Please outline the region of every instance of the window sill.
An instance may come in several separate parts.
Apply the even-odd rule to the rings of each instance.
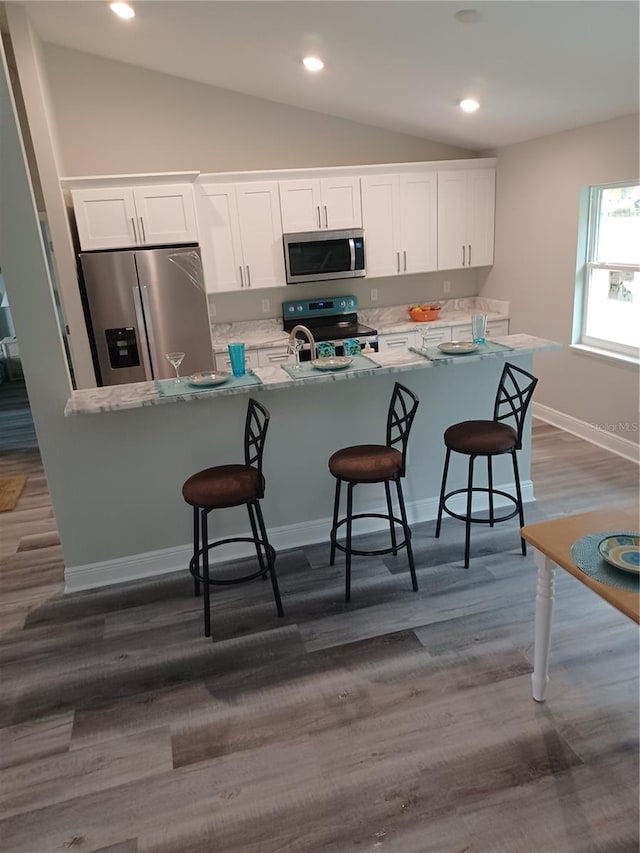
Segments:
[[[585,354],[590,355],[609,361],[613,361],[636,366],[640,364],[639,358],[583,344],[574,343],[569,345],[569,348]]]

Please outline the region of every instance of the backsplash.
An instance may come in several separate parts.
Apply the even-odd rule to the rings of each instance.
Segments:
[[[309,299],[353,295],[357,296],[360,310],[403,304],[412,304],[476,296],[479,288],[478,270],[450,270],[439,272],[382,278],[347,279],[323,283],[293,285],[288,287],[238,291],[208,295],[211,322],[216,324],[250,320],[280,319],[282,314],[281,306],[283,301],[299,298]],[[443,285],[445,281],[450,281],[450,291],[444,294]],[[371,289],[377,290],[378,298],[374,303],[371,298]],[[269,300],[269,311],[262,311],[263,300]]]

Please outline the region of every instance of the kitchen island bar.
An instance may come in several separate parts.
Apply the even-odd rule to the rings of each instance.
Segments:
[[[254,395],[271,411],[271,424],[263,464],[268,487],[262,507],[270,537],[276,552],[316,542],[328,544],[334,485],[326,463],[335,449],[355,444],[384,442],[383,422],[395,379],[410,387],[421,400],[409,450],[405,494],[410,523],[435,519],[444,453],[443,432],[454,421],[492,417],[494,397],[505,359],[535,373],[534,354],[559,349],[558,343],[526,335],[511,335],[496,340],[511,348],[498,353],[474,354],[433,362],[413,352],[371,354],[371,371],[320,373],[317,378],[292,379],[281,366],[255,369],[262,384],[245,387],[220,387],[205,393],[193,392],[188,384],[179,396],[160,396],[154,382],[73,392],[65,411],[70,431],[90,420],[96,450],[120,436],[120,454],[113,461],[110,479],[96,488],[89,471],[70,471],[79,495],[90,489],[92,502],[75,502],[84,533],[73,556],[67,554],[65,575],[67,590],[81,589],[187,569],[190,549],[190,515],[185,511],[179,487],[193,472],[209,466],[242,460],[241,436],[247,393]],[[534,499],[530,473],[530,428],[528,424],[519,461],[525,502]],[[241,513],[231,509],[215,534],[221,538],[240,534],[246,522]],[[384,504],[384,489],[379,485],[358,500],[357,512],[377,512]],[[513,473],[499,458],[494,474],[496,485],[509,491]],[[466,465],[451,466],[451,482],[465,483]],[[248,550],[220,553],[220,560],[249,555]]]

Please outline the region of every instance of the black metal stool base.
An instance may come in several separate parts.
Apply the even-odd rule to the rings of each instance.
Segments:
[[[194,579],[194,594],[198,597],[202,585],[204,612],[204,635],[209,638],[211,631],[210,586],[227,586],[251,581],[261,577],[265,580],[270,576],[278,617],[284,617],[275,568],[276,552],[268,541],[266,530],[258,499],[246,503],[253,537],[232,537],[211,542],[208,539],[207,516],[211,509],[194,506],[194,546],[193,555],[189,563],[189,571]],[[212,549],[224,545],[245,542],[254,544],[259,568],[254,572],[240,577],[224,578],[211,578],[209,570],[209,553]]]
[[[447,507],[446,503],[453,496],[459,494],[468,494],[468,490],[463,488],[452,491],[446,494],[443,499],[442,506],[442,511],[452,517],[465,522],[487,524],[491,526],[496,523],[509,520],[519,514],[519,505],[516,497],[504,491],[495,489],[491,490],[485,487],[473,487],[471,494],[482,493],[495,496],[499,495],[511,501],[514,505],[514,510],[505,515],[498,517],[491,513],[491,509],[489,508],[490,516],[487,518],[481,518],[473,515],[469,516],[457,513]]]
[[[396,542],[392,547],[376,550],[360,550],[352,547],[349,552],[353,555],[362,556],[377,556],[389,554],[397,555],[399,549],[409,547],[409,543],[411,538],[411,530],[405,529],[401,519],[383,514],[379,513],[362,513],[351,516],[352,521],[363,518],[379,518],[391,522],[403,529],[405,539],[401,542]],[[348,519],[346,518],[341,520],[331,532],[330,539],[332,546],[345,553],[347,552],[346,545],[341,544],[337,539],[338,528],[347,523]]]

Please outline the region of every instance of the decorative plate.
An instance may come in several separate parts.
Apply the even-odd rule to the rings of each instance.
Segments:
[[[598,550],[602,558],[608,563],[616,568],[636,574],[640,574],[640,535],[626,535],[620,534],[605,538],[598,543]]]
[[[477,350],[479,345],[471,341],[452,341],[450,342],[442,343],[438,345],[438,349],[444,353],[449,354],[465,354],[474,352]]]
[[[191,384],[200,387],[211,387],[219,385],[225,382],[230,378],[230,374],[226,372],[202,371],[187,377],[187,381]]]
[[[347,356],[330,356],[328,357],[317,358],[311,361],[311,365],[316,368],[322,370],[337,370],[346,368],[352,363],[353,359]]]

